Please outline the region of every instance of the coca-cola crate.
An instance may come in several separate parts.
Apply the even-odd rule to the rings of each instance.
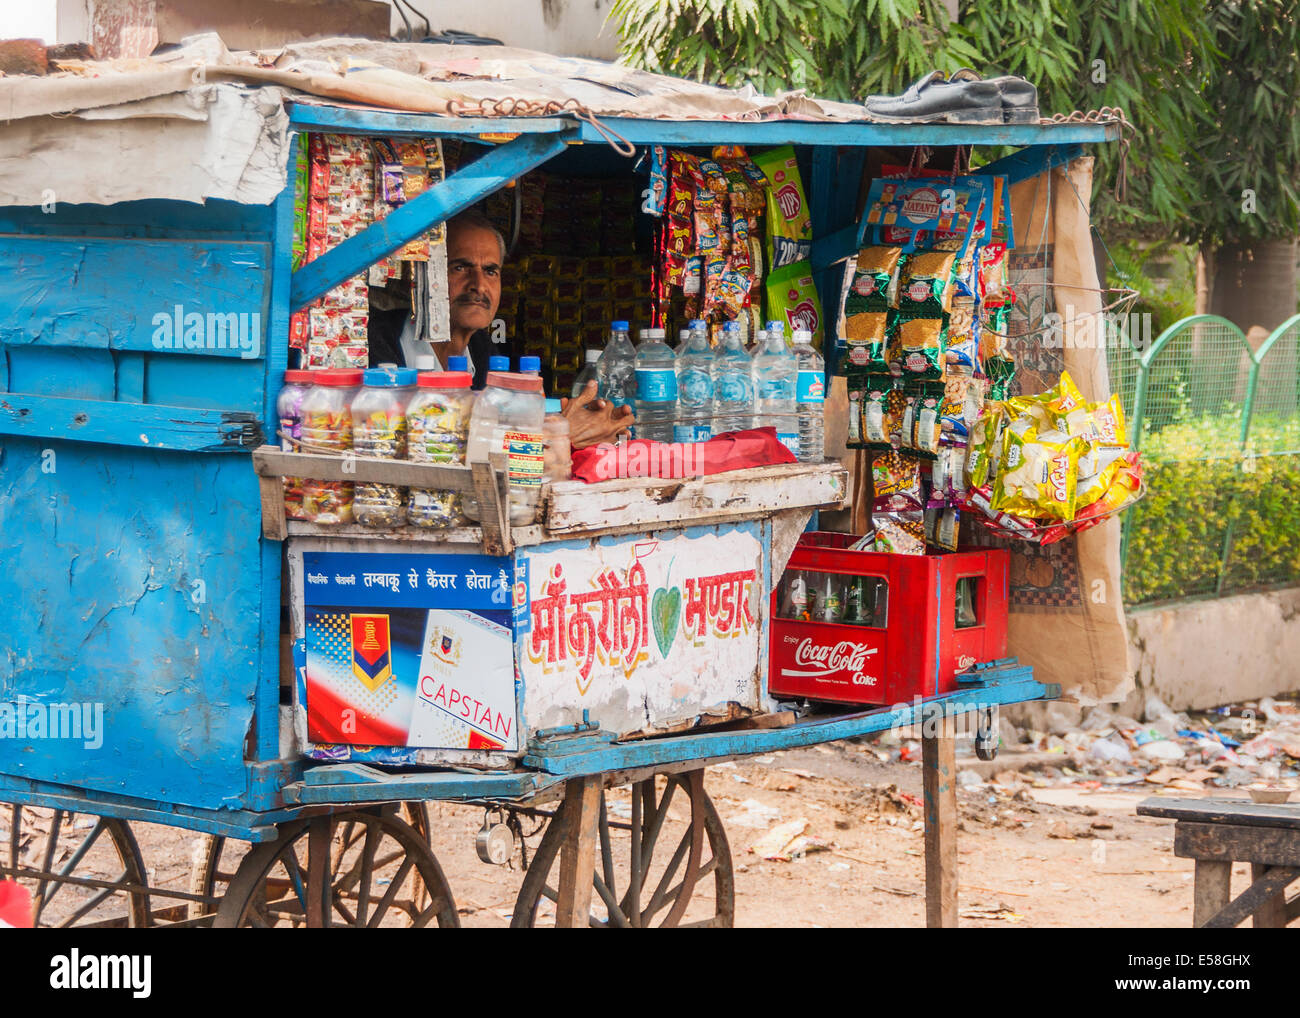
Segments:
[[[848,550],[857,537],[838,533],[816,532],[803,535],[772,598],[769,689],[773,696],[866,705],[892,705],[957,689],[956,674],[974,664],[1006,657],[1009,553],[1002,549],[982,549],[923,556]],[[858,592],[845,599],[850,618],[840,621],[790,619],[789,593],[801,574],[817,595],[813,601],[813,616],[836,617],[835,608],[815,590],[816,580],[824,591],[827,576],[838,579],[846,593]]]

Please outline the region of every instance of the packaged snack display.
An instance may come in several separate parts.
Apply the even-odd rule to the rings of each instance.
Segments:
[[[475,398],[471,388],[472,376],[466,372],[421,373],[418,383],[418,389],[407,408],[408,457],[412,462],[464,465],[470,418]],[[448,490],[411,488],[408,496],[407,519],[411,525],[429,529],[445,529],[465,524],[460,493]]]
[[[845,315],[888,310],[894,303],[897,275],[902,252],[898,247],[876,247],[862,248],[857,255],[845,300]]]
[[[811,251],[811,217],[793,147],[783,146],[754,156],[754,163],[765,176],[769,184],[766,194],[768,218],[769,264],[775,270],[809,258]]]
[[[812,334],[812,346],[820,348],[822,339],[821,308],[810,265],[806,262],[799,262],[771,272],[766,283],[769,317],[784,322],[791,332],[802,330]]]
[[[937,317],[950,310],[953,290],[953,269],[956,257],[952,252],[918,251],[907,258],[900,276],[897,307],[907,317]]]
[[[940,318],[899,319],[895,326],[895,346],[897,359],[906,373],[917,377],[939,379],[943,374],[943,357],[946,334],[946,322]]]
[[[874,551],[897,554],[921,555],[925,553],[925,531],[923,510],[915,509],[872,514],[875,531]]]
[[[846,317],[843,332],[847,345],[847,358],[850,364],[879,371],[888,371],[887,348],[887,334],[888,314],[884,311],[851,314]]]
[[[876,455],[872,462],[873,500],[876,508],[887,510],[922,508],[924,504],[920,460],[899,451],[890,451]]]

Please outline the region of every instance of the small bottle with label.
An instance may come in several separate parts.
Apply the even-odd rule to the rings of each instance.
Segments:
[[[819,595],[816,616],[820,622],[839,623],[844,622],[844,579],[841,575],[827,573],[822,576],[818,584]]]
[[[796,620],[806,618],[808,610],[808,586],[807,579],[802,571],[792,571],[786,576],[784,593],[778,613],[779,617]]]

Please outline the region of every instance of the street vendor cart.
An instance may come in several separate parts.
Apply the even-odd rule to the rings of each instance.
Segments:
[[[517,115],[388,111],[314,96],[306,84],[265,122],[289,168],[272,203],[141,197],[105,204],[31,193],[6,196],[0,212],[0,526],[6,536],[0,699],[9,709],[0,742],[0,872],[34,891],[40,922],[77,925],[458,925],[454,896],[438,864],[424,801],[474,803],[486,809],[479,854],[500,863],[523,841],[523,825],[549,821],[537,850],[528,851],[514,925],[730,925],[734,916],[731,849],[702,781],[708,765],[731,759],[923,724],[930,924],[955,925],[955,777],[952,718],[1058,694],[1012,660],[966,662],[954,681],[898,703],[797,717],[768,694],[773,593],[812,515],[845,505],[848,479],[840,462],[786,464],[696,478],[634,478],[549,484],[534,524],[510,526],[503,478],[488,465],[415,464],[283,450],[277,440],[276,397],[289,362],[293,314],[476,202],[556,159],[588,164],[593,175],[629,174],[646,147],[793,146],[809,171],[813,268],[822,308],[837,303],[841,261],[860,244],[859,185],[870,149],[1003,145],[1017,150],[985,171],[1020,180],[1118,135],[1115,123],[1017,125],[877,124],[839,114],[821,119],[662,119],[604,116],[558,104]],[[293,268],[296,147],[311,131],[358,137],[457,139],[489,146],[487,152],[301,267]],[[484,506],[480,525],[432,533],[286,520],[283,478],[297,476],[474,492]],[[406,741],[347,739],[347,703],[329,731],[308,708],[310,676],[356,666],[365,686],[362,715],[407,711]],[[180,827],[205,837],[196,882],[183,891],[151,883],[131,823]],[[247,316],[265,341],[216,349],[180,340],[189,316]],[[356,625],[381,618],[387,663],[361,662]],[[633,786],[630,815],[606,810],[605,788]],[[409,687],[381,680],[406,659],[420,662]],[[107,851],[113,877],[86,876],[85,861]],[[174,345],[157,342],[157,314],[178,323]],[[46,130],[76,133],[87,121],[42,119]],[[824,346],[830,361],[837,337],[828,314]],[[611,830],[627,832],[629,850],[613,845]]]

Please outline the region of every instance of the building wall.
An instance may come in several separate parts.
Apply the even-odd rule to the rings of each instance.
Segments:
[[[239,36],[252,32],[253,45],[269,45],[257,29],[275,20],[266,14],[274,0],[256,0],[259,17],[251,18],[243,0],[226,6],[187,0],[57,0],[57,41],[61,43],[88,41],[95,43],[101,56],[140,56],[148,54],[159,40],[169,42],[177,31],[188,31],[197,19],[205,19],[234,49],[242,45]],[[557,54],[611,60],[617,56],[617,32],[604,23],[614,0],[478,0],[474,3],[412,0],[412,6],[427,16],[433,31],[455,30],[498,39],[505,44]],[[399,38],[406,28],[392,0],[381,0],[390,6],[390,29]],[[424,22],[403,6],[419,38],[428,32]],[[310,5],[312,0],[284,0],[284,6]],[[346,34],[332,28],[325,34]]]
[[[1154,692],[1174,710],[1199,709],[1300,689],[1300,587],[1277,591],[1207,600],[1166,608],[1130,609],[1127,616],[1138,697]]]

